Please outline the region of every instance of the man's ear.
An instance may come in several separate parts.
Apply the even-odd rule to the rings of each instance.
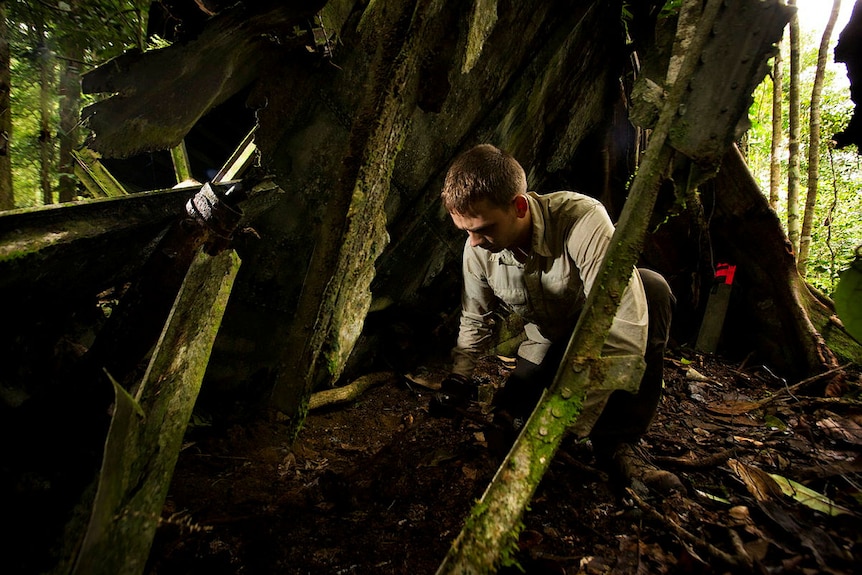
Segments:
[[[526,215],[529,210],[528,202],[526,196],[518,193],[513,200],[516,212],[517,218],[522,218]]]

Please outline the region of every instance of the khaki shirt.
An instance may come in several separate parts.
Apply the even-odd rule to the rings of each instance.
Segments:
[[[469,377],[479,356],[486,352],[492,336],[492,317],[500,303],[524,319],[527,339],[520,347],[517,355],[534,363],[540,363],[553,342],[569,338],[594,283],[615,227],[600,202],[588,196],[572,192],[558,192],[542,195],[530,192],[527,197],[532,220],[532,249],[530,257],[524,264],[518,262],[511,251],[505,250],[495,254],[466,242],[463,254],[463,273],[462,308],[459,334],[453,354],[453,372]],[[625,290],[603,350],[603,355],[644,355],[648,323],[647,304],[639,274],[633,273],[629,286]]]

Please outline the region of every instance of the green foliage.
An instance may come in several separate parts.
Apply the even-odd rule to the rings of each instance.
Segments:
[[[661,10],[659,16],[661,18],[665,18],[677,15],[682,5],[682,0],[667,0]]]
[[[806,280],[829,296],[834,292],[838,275],[852,260],[855,247],[862,242],[862,198],[857,192],[862,186],[862,174],[859,152],[853,147],[837,151],[831,143],[832,136],[845,128],[852,114],[853,104],[850,100],[848,82],[841,66],[832,63],[826,71],[821,99],[821,138],[818,169],[818,194],[809,257],[806,267]],[[753,103],[749,111],[750,128],[747,134],[747,162],[762,190],[768,195],[770,184],[770,148],[772,140],[772,79],[768,77],[755,91]],[[809,34],[802,39],[800,87],[804,117],[800,119],[802,203],[807,192],[809,125],[808,112],[820,39]],[[778,215],[786,226],[787,148],[789,66],[785,57],[783,67],[783,112],[782,124],[785,132],[780,153],[781,173]]]
[[[146,18],[150,0],[67,0],[60,2],[35,2],[28,0],[7,0],[7,10],[10,51],[12,131],[10,141],[13,185],[16,207],[29,207],[43,204],[40,180],[42,161],[40,142],[47,141],[49,148],[49,184],[52,191],[57,189],[57,144],[59,132],[59,108],[62,102],[58,89],[57,75],[61,66],[74,66],[82,74],[133,47],[145,48]],[[49,99],[49,129],[43,134],[40,123],[40,92],[47,89]],[[49,72],[47,82],[42,81],[41,65],[46,65]],[[80,57],[68,57],[70,53],[80,53]]]
[[[499,563],[501,567],[505,567],[510,569],[516,569],[522,573],[526,573],[526,571],[517,559],[517,555],[520,550],[519,543],[520,534],[524,531],[525,525],[520,517],[515,523],[511,532],[506,537],[502,546]]]
[[[40,189],[40,97],[39,72],[34,58],[28,58],[27,54],[17,56],[13,55],[10,62],[12,74],[12,89],[10,93],[13,128],[10,140],[13,186],[15,191],[16,207],[30,207],[43,204]],[[53,109],[52,124],[56,125],[58,118],[57,110]],[[50,183],[56,186],[56,178]]]
[[[835,305],[837,314],[850,334],[859,341],[862,341],[862,244],[858,249],[856,258],[850,266],[840,274],[840,280],[834,294]]]

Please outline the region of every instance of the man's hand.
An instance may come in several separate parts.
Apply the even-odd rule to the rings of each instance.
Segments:
[[[429,406],[429,414],[434,417],[448,416],[450,417],[454,415],[460,410],[465,410],[468,406],[470,401],[476,398],[476,387],[464,376],[457,374],[451,374],[442,381],[440,388],[432,397]]]

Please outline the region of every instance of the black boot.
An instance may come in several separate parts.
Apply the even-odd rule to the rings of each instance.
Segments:
[[[468,409],[471,401],[475,401],[477,394],[477,388],[464,377],[453,373],[443,380],[439,390],[432,395],[429,405],[429,414],[433,417],[452,417]]]

